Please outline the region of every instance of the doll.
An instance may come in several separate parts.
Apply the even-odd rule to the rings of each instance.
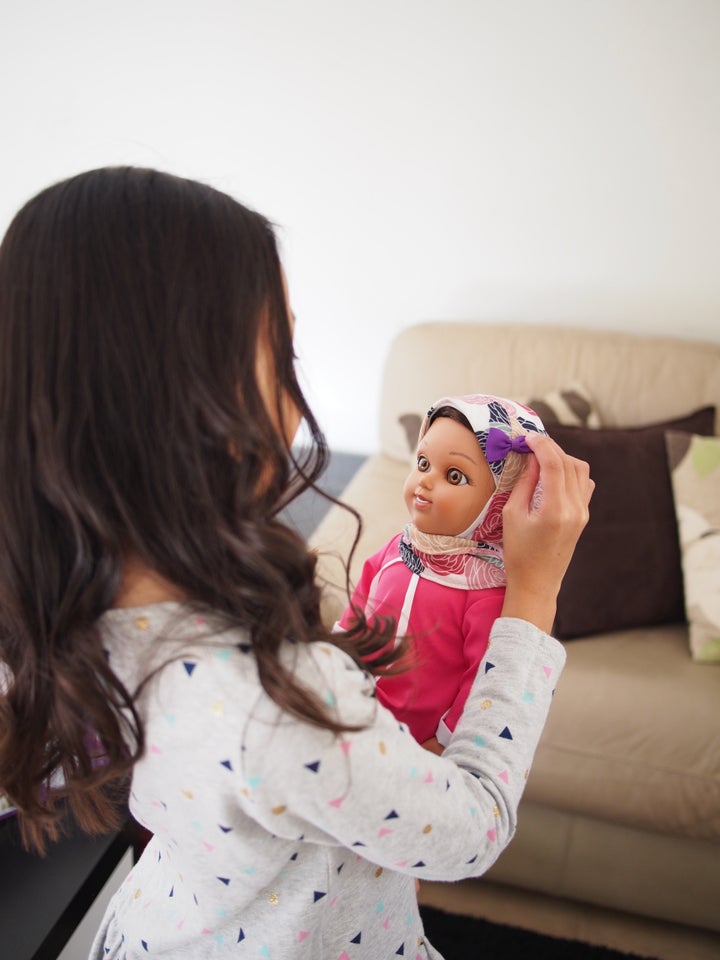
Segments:
[[[487,646],[490,628],[502,609],[506,582],[502,546],[502,509],[523,467],[523,456],[530,452],[523,436],[530,431],[545,433],[541,420],[531,409],[513,401],[486,395],[441,398],[430,408],[420,427],[415,465],[404,483],[403,496],[411,519],[405,529],[365,562],[359,583],[338,625],[343,630],[352,622],[354,608],[362,607],[368,615],[389,615],[397,619],[396,637],[410,638],[410,652],[404,672],[381,676],[377,683],[377,698],[408,726],[416,740],[435,752],[441,752],[455,727]]]

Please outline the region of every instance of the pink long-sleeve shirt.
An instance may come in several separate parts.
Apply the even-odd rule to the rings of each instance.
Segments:
[[[346,630],[352,618],[352,604],[364,608],[367,614],[390,615],[398,619],[398,634],[412,637],[413,667],[404,673],[381,678],[377,684],[377,697],[402,722],[406,724],[417,741],[421,743],[434,736],[445,746],[461,715],[480,662],[486,651],[491,627],[501,612],[505,591],[503,587],[480,589],[461,589],[444,585],[411,572],[399,556],[400,534],[366,561],[352,600],[338,624]]]

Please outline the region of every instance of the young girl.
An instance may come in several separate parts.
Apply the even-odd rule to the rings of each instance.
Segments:
[[[523,469],[523,456],[531,451],[524,438],[529,431],[545,433],[541,420],[531,409],[499,397],[484,395],[441,398],[432,405],[420,427],[415,465],[406,479],[403,492],[410,519],[404,530],[365,562],[359,583],[338,627],[348,629],[359,609],[368,617],[389,616],[396,618],[398,636],[410,636],[413,646],[407,671],[382,677],[377,684],[378,699],[408,726],[415,739],[438,754],[447,745],[459,719],[488,644],[490,629],[502,610],[506,583],[502,543],[502,510]]]
[[[505,508],[507,595],[491,637],[494,670],[482,669],[443,757],[425,752],[374,696],[374,679],[358,662],[382,666],[393,626],[359,624],[337,637],[321,624],[313,560],[302,540],[278,521],[277,511],[319,475],[326,455],[322,437],[297,383],[293,365],[292,322],[272,230],[266,220],[209,186],[148,170],[117,168],[88,172],[44,190],[17,214],[0,248],[0,686],[0,785],[18,807],[25,839],[38,846],[56,834],[61,808],[47,781],[60,770],[64,797],[82,828],[95,832],[118,824],[113,801],[128,795],[132,815],[153,835],[142,856],[110,903],[92,951],[93,959],[248,957],[372,960],[383,957],[438,957],[423,935],[414,878],[454,879],[481,874],[513,835],[518,802],[563,661],[562,647],[549,636],[559,585],[586,517],[592,485],[586,465],[567,457],[547,438],[528,438],[534,455]],[[292,459],[290,445],[300,418],[307,422],[314,444],[301,464]],[[532,509],[533,491],[540,478],[544,492],[541,508]]]

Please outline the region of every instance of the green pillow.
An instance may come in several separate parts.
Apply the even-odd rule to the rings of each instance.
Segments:
[[[706,662],[720,662],[720,438],[692,435],[685,433],[667,432],[666,440],[678,528],[685,599],[685,613],[689,626],[690,653],[694,659]]]

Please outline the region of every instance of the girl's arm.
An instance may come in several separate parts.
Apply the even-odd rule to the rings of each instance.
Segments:
[[[246,811],[276,836],[344,847],[380,866],[427,879],[454,880],[484,873],[515,833],[517,808],[565,656],[561,645],[523,621],[502,618],[493,627],[490,646],[457,727],[442,758],[424,750],[392,715],[372,698],[373,682],[336,648],[320,646],[299,653],[300,676],[306,683],[313,677],[315,690],[327,704],[336,703],[336,715],[345,721],[366,724],[365,729],[336,737],[327,731],[290,719],[256,713],[243,755],[244,779],[239,791],[250,799]]]

